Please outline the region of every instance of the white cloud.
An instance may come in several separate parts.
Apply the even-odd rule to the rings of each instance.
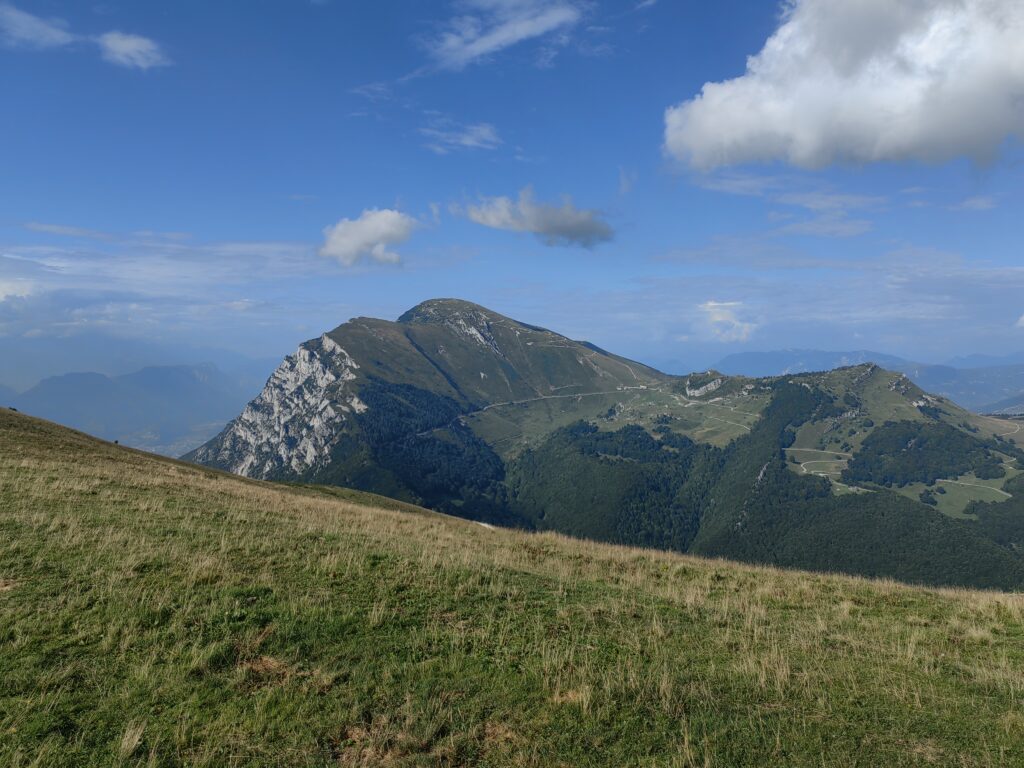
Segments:
[[[24,297],[31,294],[33,286],[31,282],[20,278],[14,278],[10,279],[0,279],[0,303],[10,297]]]
[[[534,233],[546,245],[573,245],[591,248],[598,244],[612,239],[614,232],[597,210],[576,208],[568,197],[559,205],[536,203],[531,187],[521,190],[518,201],[507,197],[492,197],[483,199],[479,205],[468,206],[465,212],[469,219],[481,225],[497,229]]]
[[[459,124],[447,119],[439,119],[431,125],[420,129],[420,133],[428,139],[427,147],[437,154],[447,154],[453,150],[476,149],[490,150],[495,149],[503,143],[494,125],[489,123]]]
[[[438,65],[445,69],[459,70],[476,61],[524,41],[543,37],[557,31],[563,31],[577,24],[583,15],[575,3],[567,0],[462,0],[457,4],[467,12],[450,20],[444,32],[427,42],[427,48]]]
[[[715,339],[722,342],[746,342],[757,328],[755,323],[742,320],[739,316],[739,311],[742,306],[742,302],[729,302],[707,301],[697,307],[705,316],[705,320],[708,328]]]
[[[752,162],[782,160],[801,167],[818,168],[834,162],[941,161],[964,155],[982,163],[995,157],[1007,136],[1024,136],[1024,5],[1020,0],[788,0],[780,25],[758,54],[749,58],[745,75],[731,80],[705,84],[699,96],[666,110],[665,147],[673,157],[702,169]]]
[[[1016,328],[1020,328],[1024,329],[1024,315],[1022,315],[1018,320],[1016,324],[1015,325]]]
[[[97,42],[100,47],[104,60],[121,66],[145,70],[153,67],[170,65],[170,62],[156,42],[148,38],[142,36],[114,31],[110,31],[98,37]]]
[[[0,36],[7,45],[40,48],[62,47],[75,41],[77,37],[68,31],[64,22],[58,19],[48,20],[20,10],[7,3],[0,3]]]
[[[325,241],[319,251],[320,255],[335,259],[345,266],[351,266],[364,257],[380,263],[398,263],[401,256],[388,248],[406,242],[419,224],[415,219],[396,210],[386,209],[367,209],[356,219],[342,219],[336,224],[324,229]]]
[[[85,38],[70,32],[65,21],[58,19],[45,19],[23,11],[8,3],[0,2],[0,41],[11,47],[28,47],[40,49],[59,48],[86,39],[97,45],[104,60],[120,66],[142,69],[167,65],[171,63],[156,42],[143,36],[115,31],[110,31],[93,38]]]

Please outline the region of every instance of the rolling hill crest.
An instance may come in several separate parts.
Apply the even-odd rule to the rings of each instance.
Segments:
[[[1024,480],[1015,436],[1021,424],[978,416],[917,388],[906,376],[868,363],[826,372],[756,379],[709,372],[676,377],[464,301],[442,299],[423,302],[393,322],[360,317],[300,346],[273,374],[264,389],[224,431],[185,459],[261,479],[306,482],[367,490],[472,519],[534,529],[552,529],[582,537],[761,562],[938,583],[1004,586],[1024,584]]]

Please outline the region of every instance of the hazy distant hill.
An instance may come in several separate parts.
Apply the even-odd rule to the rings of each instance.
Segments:
[[[912,364],[902,358],[865,350],[840,352],[800,349],[787,349],[771,351],[755,351],[736,353],[729,355],[716,364],[715,369],[727,374],[757,377],[767,377],[788,374],[831,370],[837,368],[868,363],[874,363],[890,370],[901,370],[903,366]]]
[[[1024,415],[1024,394],[991,404],[986,411],[994,414],[1007,415]]]
[[[1014,397],[1024,396],[1024,365],[1011,355],[1001,358],[978,356],[957,359],[956,364],[942,365],[923,364],[871,351],[831,352],[816,350],[780,350],[765,352],[747,352],[730,355],[716,365],[717,369],[733,375],[772,376],[810,371],[820,371],[867,362],[873,362],[885,368],[904,373],[923,389],[948,398],[966,408],[980,412],[994,412],[1000,409],[995,404]]]
[[[954,368],[947,366],[922,366],[912,365],[902,369],[908,376],[925,389],[949,397],[965,407],[985,414],[997,410],[993,404],[1015,397],[1024,395],[1024,364],[977,368]]]
[[[976,354],[954,357],[945,362],[946,365],[957,368],[993,368],[1020,365],[1024,364],[1024,351],[1015,354],[1001,355],[994,355]]]
[[[130,339],[95,333],[82,333],[70,336],[0,336],[0,360],[17,361],[16,365],[0,366],[0,385],[22,392],[44,379],[80,371],[96,372],[109,376],[118,376],[153,367],[189,366],[198,361],[214,361],[218,369],[257,392],[278,361],[278,357],[254,359],[230,349],[171,344],[144,338]]]
[[[902,374],[867,363],[824,372],[755,379],[712,372],[675,377],[467,302],[433,299],[410,310],[395,322],[360,317],[304,344],[275,371],[262,392],[217,437],[185,458],[251,477],[356,487],[481,521],[560,531],[581,537],[790,566],[878,575],[931,583],[1024,586],[1024,479],[1018,461],[1024,454],[1015,441],[1021,425],[973,415],[944,398],[927,394]]]
[[[27,413],[49,419],[109,440],[167,455],[177,455],[203,442],[222,428],[224,424],[252,395],[252,390],[212,365],[150,367],[130,374],[112,377],[96,373],[71,373],[44,379],[22,394],[7,398],[9,404]]]

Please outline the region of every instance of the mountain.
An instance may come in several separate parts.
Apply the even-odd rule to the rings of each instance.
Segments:
[[[1024,415],[1024,393],[1004,400],[993,403],[985,408],[985,412],[997,415],[1017,416]]]
[[[257,483],[104,443],[40,420],[0,410],[0,765],[93,766],[105,765],[318,766],[765,766],[1020,765],[1020,661],[1024,616],[1021,596],[915,588],[893,583],[763,568],[486,527],[349,490]]]
[[[280,359],[255,359],[231,349],[165,343],[149,338],[132,339],[95,332],[61,336],[0,336],[0,360],[18,361],[16,365],[0,366],[0,384],[22,392],[44,379],[79,371],[90,371],[114,377],[151,367],[190,366],[196,361],[215,361],[218,368],[231,377],[247,383],[255,376],[258,380],[253,391],[257,391]]]
[[[1024,352],[1006,355],[995,355],[975,354],[951,358],[945,364],[951,367],[964,369],[975,368],[993,368],[1020,365],[1024,364]]]
[[[888,369],[905,373],[912,381],[925,390],[952,400],[965,408],[984,413],[998,411],[997,403],[1016,396],[1024,396],[1024,365],[1010,356],[1003,358],[980,356],[959,359],[959,365],[935,365],[918,363],[871,351],[829,352],[817,350],[779,350],[781,351],[739,353],[728,356],[717,364],[716,368],[727,374],[765,377],[812,371],[823,371],[845,366],[871,362]],[[986,363],[1002,362],[996,365]]]
[[[832,371],[756,379],[711,372],[673,377],[551,331],[516,321],[468,302],[447,299],[427,301],[392,322],[359,317],[304,344],[276,370],[261,393],[217,437],[183,458],[253,478],[345,486],[366,490],[475,520],[621,543],[780,565],[896,578],[924,583],[1013,588],[1024,586],[1024,452],[1015,444],[1021,424],[974,415],[942,397],[927,394],[903,375],[868,363]]]
[[[219,431],[251,394],[252,390],[244,388],[213,365],[147,367],[134,373],[111,377],[97,373],[73,373],[46,378],[22,394],[8,399],[11,405],[27,413],[52,420],[106,439],[117,440],[127,445],[169,455],[176,455],[208,439]]]

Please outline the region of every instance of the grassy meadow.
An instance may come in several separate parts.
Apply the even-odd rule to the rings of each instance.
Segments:
[[[910,588],[891,582],[775,570],[483,527],[363,494],[249,481],[102,443],[51,424],[5,411],[0,413],[0,765],[7,766],[980,766],[1024,765],[1024,595]]]

